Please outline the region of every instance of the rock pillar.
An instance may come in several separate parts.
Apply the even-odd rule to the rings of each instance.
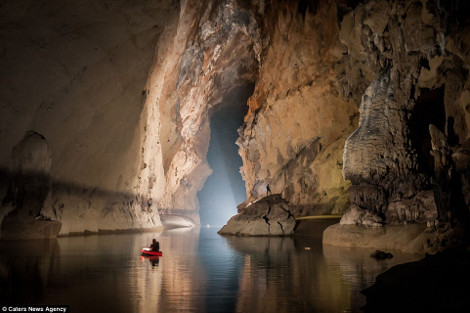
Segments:
[[[52,238],[56,237],[62,224],[58,221],[52,221],[41,214],[43,204],[49,192],[50,184],[51,151],[45,138],[37,132],[32,131],[28,131],[18,145],[13,148],[12,155],[12,177],[7,194],[3,201],[3,209],[7,210],[9,206],[11,210],[3,220],[1,227],[1,239],[33,239]]]

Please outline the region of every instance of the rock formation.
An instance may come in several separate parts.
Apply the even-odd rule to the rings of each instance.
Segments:
[[[268,186],[273,193],[279,194],[282,206],[295,216],[320,214],[343,213],[349,202],[347,191],[350,184],[341,177],[342,159],[342,148],[346,137],[355,127],[357,109],[352,100],[341,98],[337,91],[335,65],[341,58],[342,53],[337,39],[339,34],[338,24],[331,22],[337,20],[338,10],[337,4],[325,2],[314,5],[305,6],[289,3],[275,3],[264,8],[260,6],[258,12],[263,13],[261,32],[264,39],[261,46],[259,75],[253,94],[248,101],[249,111],[245,118],[245,124],[239,130],[240,137],[237,142],[243,162],[241,173],[246,185],[247,197],[244,210],[229,221],[220,233],[264,235],[275,234],[267,228],[257,207],[246,205],[257,201],[266,195]],[[260,223],[258,228],[250,224]],[[246,222],[245,228],[239,224]]]
[[[247,193],[247,201],[253,201],[264,196],[266,192],[266,186],[270,185],[273,193],[279,193],[290,205],[291,211],[297,216],[330,213],[342,213],[348,204],[347,189],[350,184],[341,178],[342,158],[342,148],[346,137],[355,127],[357,109],[352,100],[341,98],[336,89],[336,78],[335,65],[341,59],[342,51],[338,44],[339,31],[337,21],[338,10],[336,2],[319,1],[307,6],[289,3],[274,3],[264,11],[264,43],[259,77],[253,94],[248,101],[249,111],[245,118],[246,124],[240,129],[239,152],[243,160],[242,174],[245,181]]]
[[[181,3],[180,19],[166,30],[158,45],[157,60],[146,87],[148,92],[143,114],[144,134],[142,149],[142,165],[140,173],[141,180],[138,186],[141,193],[152,199],[161,214],[172,215],[178,214],[190,217],[195,225],[199,223],[197,192],[201,189],[207,177],[211,172],[206,160],[210,133],[209,121],[211,115],[223,106],[235,105],[244,106],[247,100],[242,95],[249,93],[256,78],[260,40],[258,24],[250,7],[238,1],[216,1],[198,2],[188,1]]]
[[[8,191],[2,203],[3,207],[9,207],[11,211],[4,217],[1,226],[1,237],[4,239],[30,239],[55,238],[59,232],[61,227],[61,222],[57,221],[52,221],[41,214],[43,204],[48,194],[50,187],[51,151],[45,138],[41,135],[33,131],[28,131],[20,143],[14,147],[11,155],[14,175],[8,187]]]
[[[75,1],[21,1],[3,1],[0,5],[0,16],[2,45],[0,63],[0,135],[1,139],[0,160],[0,193],[3,200],[7,192],[8,183],[15,175],[10,160],[12,151],[27,131],[33,129],[46,138],[53,157],[50,166],[50,187],[41,212],[45,215],[62,222],[61,234],[76,232],[121,229],[161,227],[159,215],[149,210],[149,201],[135,187],[141,160],[136,157],[143,136],[139,127],[139,121],[146,93],[143,91],[155,52],[155,46],[167,20],[177,16],[177,9],[172,3],[151,1]],[[7,204],[1,208],[1,217],[12,208]]]
[[[197,193],[211,171],[205,159],[210,137],[209,117],[222,106],[246,105],[246,98],[251,94],[258,70],[260,37],[254,9],[242,1],[208,1],[204,2],[182,1],[138,1],[131,2],[83,1],[79,3],[65,3],[61,1],[7,1],[0,6],[3,48],[0,68],[2,72],[1,97],[1,142],[0,164],[2,177],[0,191],[3,197],[7,193],[8,179],[15,176],[9,163],[11,149],[28,129],[35,129],[48,139],[54,158],[51,164],[51,187],[44,202],[43,213],[62,221],[62,234],[90,231],[161,228],[160,214],[165,214],[170,223],[176,222],[168,216],[183,217],[185,224],[194,225],[199,223]],[[1,211],[3,216],[12,208],[4,206]]]
[[[390,3],[385,1],[366,1],[344,16],[341,23],[340,40],[348,49],[338,68],[340,75],[339,84],[344,96],[357,97],[363,92],[360,110],[359,126],[346,140],[343,159],[344,164],[343,171],[344,178],[351,181],[350,195],[351,205],[341,221],[342,225],[377,226],[410,223],[422,223],[432,226],[449,222],[451,226],[468,224],[470,203],[462,195],[468,195],[467,178],[468,165],[458,159],[467,160],[466,147],[470,138],[468,119],[468,52],[465,44],[469,26],[468,19],[462,12],[468,11],[468,4],[456,1],[444,4],[431,1],[403,1]],[[351,229],[336,226],[325,231],[325,242],[336,244],[339,237],[344,238]],[[446,245],[445,241],[431,238],[421,244],[421,249],[437,250]],[[447,232],[447,227],[437,226],[436,234]],[[336,237],[335,232],[344,232],[343,236]]]
[[[268,184],[281,205],[295,216],[345,213],[340,225],[328,230],[337,238],[347,237],[346,227],[369,227],[394,226],[413,223],[438,228],[436,237],[449,235],[449,231],[468,222],[470,199],[470,87],[468,78],[469,40],[468,4],[463,1],[438,2],[433,0],[303,1],[246,1],[240,0],[208,1],[81,1],[77,3],[37,0],[6,1],[0,5],[2,44],[0,99],[0,174],[1,216],[22,208],[13,205],[9,184],[19,179],[10,161],[12,151],[27,131],[33,129],[45,138],[52,155],[46,189],[35,201],[34,210],[62,222],[61,234],[88,231],[159,228],[163,221],[173,225],[198,225],[199,221],[197,193],[211,172],[206,160],[210,136],[210,118],[226,107],[249,106],[237,140],[247,195],[242,216],[256,215],[256,207],[247,203],[263,203]],[[435,239],[430,245],[441,245]]]
[[[231,218],[227,223],[218,233],[222,235],[257,236],[286,236],[292,234],[296,225],[296,219],[289,210],[289,205],[278,195],[270,195],[259,200],[241,207],[238,214]]]

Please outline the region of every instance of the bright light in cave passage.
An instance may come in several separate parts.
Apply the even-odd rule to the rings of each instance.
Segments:
[[[210,123],[211,129],[210,145],[207,156],[207,160],[214,173],[206,180],[202,190],[198,193],[198,197],[200,205],[200,211],[201,225],[222,226],[237,212],[236,206],[246,200],[245,186],[240,174],[239,169],[243,163],[238,153],[238,146],[234,143],[238,137],[237,129],[243,124],[243,119],[247,111],[246,100],[244,101],[232,101],[228,104],[226,103],[222,104],[220,109],[212,115]],[[243,99],[247,98],[239,94],[234,98]]]

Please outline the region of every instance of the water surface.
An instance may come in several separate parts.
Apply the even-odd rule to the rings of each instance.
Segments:
[[[47,304],[68,305],[71,312],[359,312],[365,300],[360,291],[374,282],[376,276],[395,264],[416,260],[419,256],[395,253],[395,258],[379,261],[370,257],[371,250],[340,248],[322,245],[320,236],[308,236],[289,238],[241,237],[222,237],[216,234],[217,228],[186,228],[169,230],[158,233],[98,235],[78,237],[66,237],[48,241],[0,242],[0,304]],[[139,248],[149,245],[153,237],[158,239],[164,255],[158,258],[140,257]]]

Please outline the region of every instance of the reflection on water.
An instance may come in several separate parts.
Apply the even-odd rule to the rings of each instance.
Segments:
[[[237,312],[355,312],[359,311],[365,300],[360,291],[374,283],[376,276],[394,265],[418,259],[420,256],[396,253],[394,258],[380,261],[370,257],[371,251],[367,249],[359,249],[343,248],[321,245],[321,240],[314,241],[310,238],[303,237],[289,238],[234,238],[227,238],[231,246],[244,255],[243,274],[238,296]]]
[[[372,284],[376,276],[395,264],[418,259],[415,255],[395,254],[395,258],[379,261],[371,258],[369,250],[322,247],[320,237],[270,238],[258,237],[254,238],[220,237],[213,228],[170,229],[156,234],[150,233],[71,237],[48,241],[0,242],[0,304],[50,304],[69,305],[72,312],[292,312],[356,312],[365,302],[360,290]],[[140,257],[139,248],[149,245],[153,237],[158,239],[164,255],[158,258]]]

